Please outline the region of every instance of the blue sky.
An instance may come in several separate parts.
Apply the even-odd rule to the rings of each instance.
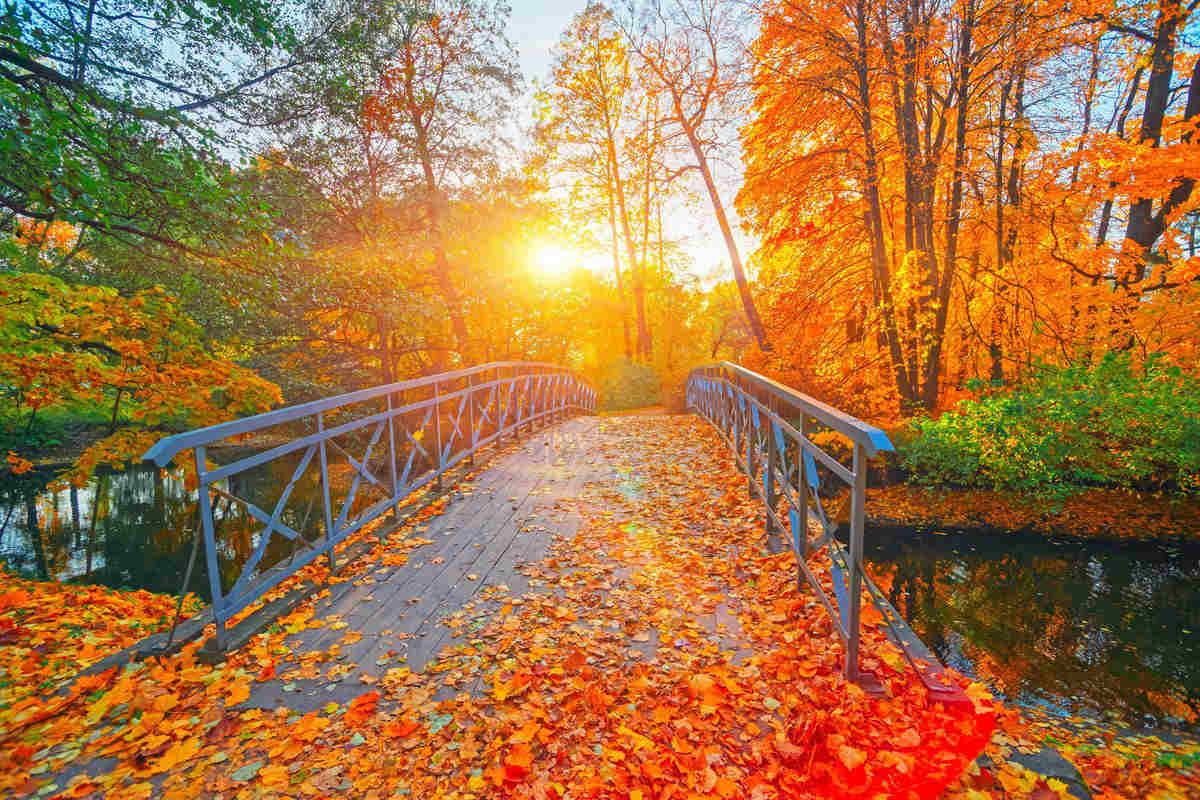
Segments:
[[[509,28],[510,37],[518,49],[522,71],[527,82],[530,86],[534,79],[545,81],[551,65],[551,51],[574,16],[586,7],[586,0],[511,0],[512,6]]]

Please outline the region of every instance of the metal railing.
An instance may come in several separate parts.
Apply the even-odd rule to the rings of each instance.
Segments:
[[[857,683],[871,682],[871,676],[860,670],[861,599],[864,583],[894,638],[936,699],[954,701],[961,693],[953,683],[943,677],[941,667],[862,569],[868,459],[877,452],[895,450],[884,432],[811,397],[737,365],[725,362],[691,371],[686,388],[687,405],[708,420],[725,439],[748,478],[749,492],[763,498],[769,537],[789,530],[798,566],[798,581],[803,577],[826,609],[846,648],[845,677]],[[836,539],[837,521],[830,519],[822,502],[822,487],[848,488],[849,514],[848,548]],[[848,467],[812,440],[814,433],[831,430],[847,438],[853,451]],[[834,598],[830,598],[807,562],[810,557],[824,549],[828,549]],[[810,514],[820,523],[821,532],[812,540],[809,535]]]
[[[199,487],[199,507],[218,649],[225,648],[226,622],[323,553],[329,556],[331,571],[335,566],[335,546],[386,512],[398,510],[408,497],[431,483],[439,485],[446,472],[502,437],[565,417],[570,412],[594,412],[597,394],[566,368],[537,362],[493,362],[480,366],[404,381],[302,404],[167,437],[157,442],[142,458],[163,467],[184,451],[193,450]],[[219,567],[220,552],[214,522],[213,493],[242,508],[260,525],[256,544],[228,592],[223,590]],[[259,466],[299,457],[271,513],[237,494],[234,478]],[[285,523],[285,511],[295,486],[316,461],[323,514],[323,535],[306,537],[303,532],[308,522],[294,527]],[[272,429],[283,430],[288,441],[219,466],[209,466],[208,448]],[[294,554],[284,567],[262,572],[258,569],[274,533],[292,541]],[[341,454],[352,480],[339,507],[332,502],[331,457]],[[358,496],[364,482],[386,496],[370,503]],[[348,439],[365,448],[358,458],[345,448]]]

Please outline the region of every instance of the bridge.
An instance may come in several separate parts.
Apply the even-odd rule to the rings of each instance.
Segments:
[[[215,631],[200,653],[219,661],[308,600],[307,624],[296,625],[286,645],[299,660],[332,647],[369,684],[400,665],[414,672],[439,665],[439,654],[531,591],[545,585],[540,565],[556,544],[573,539],[584,523],[583,495],[617,504],[646,489],[656,470],[628,463],[644,419],[595,417],[596,393],[577,374],[550,363],[498,362],[358,391],[164,438],[144,456],[161,467],[188,454],[199,490],[200,538],[212,607],[171,635],[174,645],[199,636],[215,621]],[[823,606],[841,648],[842,674],[872,694],[884,692],[878,677],[860,663],[863,631],[883,632],[898,648],[933,700],[952,705],[970,702],[862,568],[868,460],[893,448],[884,432],[813,398],[734,364],[724,363],[692,371],[686,386],[687,407],[714,430],[745,477],[745,496],[761,516],[770,552],[793,551],[796,583]],[[251,704],[304,711],[356,696],[362,685],[266,680],[255,686]],[[693,622],[721,650],[743,658],[754,649],[732,608],[719,604]],[[645,659],[667,644],[648,634],[629,643]],[[251,453],[218,464],[209,456],[232,442]],[[847,448],[841,459],[816,442],[831,431]],[[614,563],[610,584],[630,576],[628,565]],[[842,526],[828,510],[832,503],[849,510]],[[689,492],[719,491],[701,477]],[[233,542],[239,519],[255,529]]]

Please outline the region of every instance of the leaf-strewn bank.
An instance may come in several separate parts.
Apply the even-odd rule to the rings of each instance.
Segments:
[[[1009,491],[915,486],[908,483],[868,488],[866,508],[869,522],[877,526],[910,527],[933,532],[950,530],[1002,534],[1020,532],[1059,536],[1113,540],[1200,540],[1200,501],[1193,498],[1111,489],[1087,489],[1056,502]]]
[[[85,586],[24,580],[2,569],[0,564],[0,718],[22,708],[44,703],[62,682],[107,656],[169,626],[176,609],[177,598],[143,591],[118,591],[99,586]],[[185,617],[199,606],[194,597],[188,597],[184,605]]]

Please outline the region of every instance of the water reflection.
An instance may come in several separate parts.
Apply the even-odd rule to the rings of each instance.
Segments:
[[[1147,545],[1132,546],[1009,535],[914,535],[910,529],[868,531],[870,569],[917,633],[949,665],[980,678],[1013,701],[1062,713],[1117,716],[1127,724],[1168,724],[1194,727],[1200,698],[1200,550]]]
[[[171,594],[179,593],[197,525],[197,495],[169,471],[137,466],[123,472],[98,474],[83,488],[49,489],[53,474],[33,472],[0,482],[0,559],[10,571],[35,579],[97,583],[117,588],[140,588]],[[222,588],[229,590],[258,542],[262,526],[248,514],[244,505],[215,492],[214,513]],[[295,459],[281,459],[237,476],[220,486],[227,493],[250,500],[270,513],[297,465]],[[310,469],[297,483],[282,515],[282,521],[310,541],[324,534],[318,474]],[[277,534],[269,542],[260,570],[290,556],[300,546]],[[211,597],[202,547],[188,589],[207,600]],[[361,488],[355,510],[379,498],[378,493]]]

